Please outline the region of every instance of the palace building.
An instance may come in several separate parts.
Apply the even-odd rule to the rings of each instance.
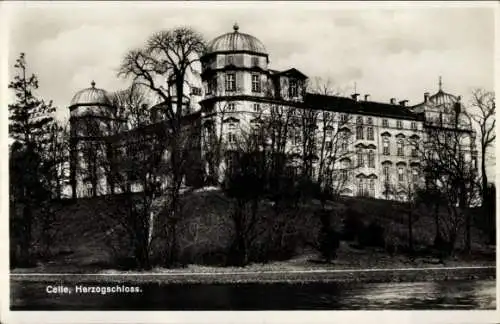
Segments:
[[[426,91],[420,104],[410,106],[406,100],[398,102],[393,98],[385,102],[372,102],[368,95],[353,94],[349,97],[326,95],[310,92],[308,88],[308,76],[293,67],[282,71],[275,70],[270,67],[270,56],[263,43],[254,36],[244,33],[235,24],[233,31],[222,35],[209,42],[207,50],[201,60],[201,71],[193,75],[195,85],[187,91],[184,110],[186,125],[198,144],[193,146],[194,152],[191,156],[192,169],[207,171],[207,163],[211,158],[212,137],[225,144],[226,153],[238,148],[236,143],[241,135],[249,133],[263,118],[279,111],[283,112],[298,124],[304,116],[314,116],[314,132],[313,155],[310,160],[310,175],[314,179],[324,175],[326,183],[340,185],[342,194],[353,196],[360,195],[383,199],[405,199],[405,188],[407,184],[422,181],[421,144],[430,127],[452,130],[463,108],[461,98],[443,91],[440,79],[438,91],[432,95]],[[78,92],[70,103],[71,145],[71,185],[73,197],[81,197],[119,192],[118,188],[106,175],[108,171],[86,161],[85,156],[111,154],[116,146],[124,147],[136,136],[127,121],[114,119],[116,109],[106,91],[97,88],[93,82],[91,87]],[[292,125],[288,131],[285,151],[289,156],[299,158],[304,156],[303,134]],[[477,165],[473,129],[465,121],[458,131],[466,134],[462,143],[465,160]],[[159,127],[167,127],[156,108],[162,104],[152,99],[151,110],[151,124],[144,127],[154,130]],[[225,154],[216,169],[224,169],[231,166],[230,154]],[[108,129],[119,124],[123,130],[123,136],[110,136]],[[299,163],[287,165],[287,172],[300,173]],[[132,148],[121,152],[125,156],[135,154]],[[131,181],[136,190],[143,190]]]

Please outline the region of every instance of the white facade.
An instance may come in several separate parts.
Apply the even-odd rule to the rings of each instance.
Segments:
[[[425,142],[426,128],[433,126],[445,127],[451,125],[457,112],[461,107],[460,98],[443,92],[440,85],[439,91],[430,97],[427,92],[422,103],[408,108],[404,101],[396,105],[394,101],[383,103],[357,99],[359,95],[355,94],[350,98],[310,94],[306,93],[308,76],[293,68],[283,71],[277,71],[269,68],[269,55],[264,46],[257,38],[239,31],[239,26],[234,26],[233,32],[222,35],[210,42],[206,53],[201,59],[201,66],[197,66],[186,78],[185,114],[200,113],[201,123],[201,157],[206,161],[216,142],[225,151],[237,148],[236,141],[244,134],[249,134],[259,120],[277,111],[298,120],[312,110],[316,112],[316,128],[315,132],[316,150],[312,173],[318,179],[321,164],[325,170],[322,174],[345,195],[359,195],[390,199],[405,199],[408,192],[417,184],[423,183],[422,168],[419,155],[422,148],[418,145]],[[98,121],[106,121],[101,118],[109,108],[104,91],[93,86],[75,95],[79,104],[72,103],[72,116],[76,121],[85,111],[92,110]],[[303,155],[300,130],[291,128],[287,134],[286,154],[298,156]],[[464,156],[467,161],[477,163],[474,153],[474,140],[464,136]],[[76,175],[78,196],[85,196],[91,193],[86,180]],[[225,154],[216,166],[220,182],[227,163]],[[106,192],[108,188],[103,173],[96,184],[99,192]],[[152,98],[152,106],[159,104],[159,99]],[[320,163],[333,156],[333,163]],[[85,164],[73,168],[85,169]],[[81,165],[85,159],[77,158]]]

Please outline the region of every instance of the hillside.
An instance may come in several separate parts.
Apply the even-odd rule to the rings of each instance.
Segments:
[[[100,268],[116,268],[118,259],[127,256],[127,236],[117,218],[121,213],[120,209],[122,196],[105,196],[57,203],[53,206],[56,210],[53,229],[55,234],[51,247],[52,257],[40,266],[47,270],[64,268],[64,271],[96,271]],[[231,241],[233,227],[230,216],[232,205],[229,199],[219,190],[200,190],[185,194],[184,202],[185,219],[179,224],[179,245],[184,263],[221,264]],[[326,207],[330,212],[333,224],[340,231],[342,227],[342,221],[348,212],[357,211],[362,217],[362,221],[366,224],[375,221],[385,229],[385,235],[395,241],[394,245],[404,245],[407,240],[407,213],[404,204],[380,200],[356,198],[344,198],[340,201],[328,203]],[[321,209],[319,201],[311,201],[297,212],[291,209],[283,226],[293,227],[287,234],[289,242],[293,242],[292,251],[288,251],[287,258],[298,257],[305,254],[315,255],[308,243],[318,235],[319,222],[314,213]],[[350,242],[342,242],[338,255],[344,265],[348,266],[350,261],[354,266],[360,259],[365,263],[376,255],[380,261],[390,262],[392,256],[379,249],[363,249]],[[414,239],[416,246],[423,249],[431,245],[434,237],[434,220],[423,210],[415,211]],[[487,250],[484,234],[473,228],[473,249],[478,252]],[[272,205],[268,202],[263,202],[258,212],[273,223]],[[463,242],[459,241],[457,247],[463,246]],[[161,242],[155,243],[161,246]]]

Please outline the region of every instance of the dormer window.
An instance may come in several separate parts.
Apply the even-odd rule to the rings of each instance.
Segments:
[[[289,96],[290,98],[294,98],[298,97],[298,84],[297,80],[293,79],[290,79],[289,82]]]

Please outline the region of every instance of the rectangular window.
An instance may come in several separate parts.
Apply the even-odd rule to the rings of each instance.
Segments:
[[[404,169],[401,167],[399,167],[398,170],[398,180],[399,182],[403,182],[404,180]]]
[[[340,170],[342,171],[341,173],[342,181],[347,181],[348,177],[348,170],[344,169]]]
[[[259,103],[255,103],[254,102],[253,107],[254,112],[260,112],[261,110],[260,105]]]
[[[415,183],[418,182],[418,171],[414,169],[412,173],[413,182]]]
[[[387,119],[383,119],[382,122],[382,126],[385,127],[389,127],[389,124]]]
[[[260,76],[255,74],[256,75],[252,75],[252,92],[256,93],[260,93],[261,91],[261,87]]]
[[[363,188],[364,190],[363,186],[364,188],[364,183],[363,179],[359,179],[358,186],[358,194],[359,196],[363,196],[364,195]]]
[[[383,153],[384,155],[388,155],[390,154],[389,145],[389,141],[386,137],[383,141]]]
[[[201,96],[202,94],[201,88],[196,87],[192,87],[192,89],[191,94],[197,96]]]
[[[411,122],[411,129],[413,130],[417,130],[417,126],[416,122]]]
[[[298,97],[298,85],[297,80],[291,79],[290,78],[289,85],[289,97],[292,98]]]
[[[370,151],[368,155],[368,167],[370,168],[374,168],[375,166],[375,156],[373,151]]]
[[[414,157],[418,157],[418,147],[412,147],[411,156]]]
[[[235,112],[235,103],[228,103],[227,108],[228,112]]]
[[[294,145],[299,145],[301,142],[301,135],[299,130],[296,130],[294,134]]]
[[[228,142],[231,143],[235,143],[236,141],[236,137],[234,133],[230,132],[229,134],[228,132]]]
[[[359,139],[363,139],[363,126],[357,126],[356,129],[356,139],[361,140]]]
[[[367,130],[367,139],[370,140],[374,140],[374,132],[373,127],[368,127]]]
[[[375,196],[375,180],[373,179],[370,180],[369,188],[370,196],[373,197]]]
[[[236,89],[235,78],[235,74],[233,73],[227,73],[225,77],[225,90],[229,92],[230,91],[235,91]]]
[[[404,151],[403,142],[402,140],[399,140],[397,146],[397,154],[398,156],[402,156],[404,155]]]
[[[403,127],[402,122],[403,121],[399,120],[397,122],[397,127],[398,129],[402,129]]]
[[[226,65],[233,65],[234,63],[234,59],[232,55],[228,55],[226,58]]]
[[[388,166],[384,166],[383,169],[383,173],[384,179],[387,183],[389,180],[389,168]]]
[[[209,79],[208,83],[207,94],[217,94],[217,78],[213,77],[215,78]]]
[[[332,141],[325,141],[325,149],[329,151],[331,151],[333,147],[332,145]]]
[[[357,155],[358,167],[363,167],[364,165],[364,161],[362,152],[358,152]]]
[[[346,123],[348,119],[348,116],[346,114],[342,114],[341,117],[341,121],[342,123]]]
[[[346,152],[348,148],[348,142],[346,138],[343,138],[343,139],[341,143],[341,150],[344,152]]]

